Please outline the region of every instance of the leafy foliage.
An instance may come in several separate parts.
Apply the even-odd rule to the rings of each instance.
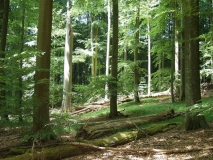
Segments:
[[[163,91],[168,90],[169,87],[170,89],[170,81],[171,77],[170,74],[171,72],[169,68],[164,68],[162,69],[161,69],[152,74],[152,78],[153,90],[156,91]]]

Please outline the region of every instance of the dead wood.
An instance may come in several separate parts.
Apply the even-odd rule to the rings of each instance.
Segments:
[[[3,159],[6,160],[24,160],[31,159],[38,160],[42,159],[47,160],[58,160],[64,158],[65,158],[82,154],[93,151],[98,151],[98,149],[89,147],[90,146],[84,146],[82,145],[80,146],[68,144],[58,144],[58,146],[56,147],[40,148],[36,148],[34,149],[30,148],[23,154],[7,158]],[[22,152],[17,150],[19,150],[20,149],[16,149],[16,152]]]
[[[19,155],[7,158],[4,160],[13,160],[34,159],[42,159],[49,160],[60,159],[78,155],[83,154],[87,152],[105,150],[117,150],[116,148],[112,148],[112,146],[116,146],[118,145],[127,143],[140,138],[155,134],[160,132],[164,132],[175,127],[176,127],[177,124],[173,123],[174,124],[169,124],[153,125],[147,128],[142,130],[136,131],[121,132],[102,139],[99,139],[84,141],[85,143],[76,142],[72,142],[63,144],[57,144],[57,146],[51,147],[30,148],[26,149],[27,148],[22,148],[18,149],[18,148],[12,150],[11,153],[16,154],[20,154],[22,155]]]
[[[137,129],[137,126],[148,123],[160,121],[172,118],[176,116],[173,109],[169,109],[168,111],[158,114],[147,116],[145,116],[130,118],[119,119],[111,121],[104,121],[99,124],[95,123],[95,126],[92,122],[91,125],[88,121],[78,132],[77,131],[76,138],[88,139],[93,139],[98,138],[102,136],[105,136],[110,133],[114,133],[121,129],[127,129],[131,128],[133,129]]]
[[[71,112],[72,115],[78,115],[83,114],[94,111],[105,108],[106,107],[108,106],[96,105],[88,105],[90,106],[81,107],[83,106],[79,107],[76,107],[76,111]]]
[[[176,123],[171,123],[167,124],[154,124],[146,128],[142,129],[139,130],[139,129],[133,131],[119,132],[110,136],[104,137],[106,138],[101,138],[95,139],[91,141],[92,140],[82,140],[80,141],[96,145],[97,146],[102,146],[106,147],[111,146],[116,146],[128,143],[129,142],[142,138],[144,138],[148,136],[151,136],[158,133],[165,132],[173,128],[177,127],[178,124]]]

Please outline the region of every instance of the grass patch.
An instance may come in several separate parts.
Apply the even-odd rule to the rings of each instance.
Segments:
[[[126,115],[130,115],[130,117],[146,116],[161,113],[166,111],[170,108],[173,108],[175,112],[185,112],[187,108],[185,104],[185,102],[179,102],[173,103],[166,101],[168,102],[162,102],[160,98],[144,98],[143,100],[142,98],[140,103],[136,103],[133,101],[123,103],[119,105],[118,106],[118,111],[120,111],[124,114]],[[106,116],[110,113],[109,107],[101,110],[96,111],[87,113],[77,116],[71,117],[82,123],[72,124],[74,125],[70,127],[72,131],[78,129],[80,124],[81,125],[88,122],[86,121],[89,119],[93,119],[90,121],[95,121],[99,122],[102,120],[108,120]],[[174,123],[181,123],[185,120],[183,116],[179,116],[172,119],[167,120],[163,121],[150,123],[145,125],[137,126],[136,127],[140,128],[144,128],[152,124]],[[209,109],[205,111],[205,116],[208,122],[213,122],[213,117]],[[211,98],[204,98],[206,99],[202,99],[202,105],[205,106],[210,106],[212,103],[213,99]],[[78,125],[78,127],[75,127],[75,125]]]
[[[186,107],[185,106],[184,102],[170,103],[163,103],[157,102],[160,100],[156,98],[149,98],[148,100],[144,99],[143,100],[141,103],[127,102],[118,106],[119,109],[125,109],[124,114],[132,114],[134,116],[145,116],[153,114],[155,114],[166,111],[167,110],[170,108],[172,108],[176,111],[174,112],[179,112],[184,111]],[[146,103],[143,103],[143,101],[146,101]]]

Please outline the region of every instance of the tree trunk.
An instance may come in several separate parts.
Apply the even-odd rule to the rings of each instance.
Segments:
[[[148,123],[152,122],[156,122],[168,119],[175,117],[175,114],[173,109],[169,109],[168,111],[158,114],[155,115],[138,117],[121,119],[121,120],[118,119],[114,121],[100,122],[100,124],[96,123],[88,123],[80,129],[76,135],[77,138],[90,139],[94,139],[99,137],[104,136],[110,133],[113,133],[121,129],[132,128],[138,128],[137,126]]]
[[[148,38],[148,94],[150,97],[151,93],[151,45],[150,30],[150,23],[148,19],[147,25],[147,29],[148,35],[147,34]]]
[[[112,78],[109,85],[110,95],[110,117],[112,118],[118,116],[117,105],[117,79],[118,61],[118,2],[117,0],[113,0],[113,40],[112,61],[111,74]]]
[[[106,76],[109,76],[109,64],[110,48],[110,39],[111,23],[111,13],[110,15],[111,9],[110,4],[110,0],[108,0],[108,4],[107,8],[108,14],[108,25],[107,40],[107,46],[106,61]],[[108,82],[106,82],[105,87],[105,100],[108,100],[109,99],[108,94],[108,90],[109,90],[108,86]]]
[[[185,32],[184,36],[185,40],[185,82],[186,102],[186,106],[189,107],[193,106],[195,104],[201,103],[200,82],[200,77],[199,66],[200,68],[199,41],[198,39],[199,35],[199,0],[190,0],[188,1],[184,1],[184,26]],[[186,130],[197,129],[202,127],[201,124],[206,123],[205,117],[203,115],[202,117],[198,116],[200,114],[187,113],[186,118],[185,128]]]
[[[139,7],[141,6],[138,6],[137,11],[136,22],[135,29],[136,27],[135,41],[135,45],[134,58],[135,65],[134,66],[134,86],[135,84],[134,93],[134,101],[136,102],[140,102],[139,95],[138,95],[139,79],[139,75],[138,70],[139,66],[138,65],[138,54],[139,38],[139,19],[140,9]]]
[[[186,116],[184,124],[185,128],[186,131],[191,130],[195,130],[199,128],[206,129],[210,128],[209,127],[205,118],[204,115],[198,115],[187,113],[186,112]]]
[[[174,91],[174,80],[175,80],[174,76],[175,68],[175,52],[173,48],[172,51],[172,55],[171,70],[171,83],[170,81],[171,89],[171,100],[173,104],[175,102]]]
[[[184,50],[184,33],[185,32],[181,31],[180,36],[181,45],[180,46],[180,98],[179,96],[180,101],[184,101],[185,99],[185,65]],[[182,29],[183,27],[184,22],[183,9],[183,5],[181,5],[181,11],[182,13],[180,23]]]
[[[92,13],[90,13],[91,25],[91,34],[90,32],[91,36],[91,44],[92,60],[91,75],[95,77],[96,75],[97,77],[97,49],[95,45],[94,44],[95,38],[96,40],[96,35],[98,34],[98,30],[94,24],[93,26],[94,18],[94,17]]]
[[[185,33],[184,37],[185,41],[185,80],[186,86],[185,84],[186,100],[186,104],[187,106],[191,106],[197,103],[200,103],[201,99],[200,88],[200,74],[199,70],[200,70],[199,66],[200,68],[199,41],[198,39],[199,35],[199,1],[197,0],[190,0],[184,2],[184,8],[185,6],[184,15],[184,29]]]
[[[213,16],[211,11],[210,10],[209,17],[209,31],[211,32],[213,27],[212,26],[213,22],[212,24],[213,20]],[[213,4],[212,0],[208,0],[208,3],[210,7],[208,8],[212,8],[212,4]],[[211,69],[213,69],[213,57],[212,55],[211,57]],[[211,82],[213,82],[213,75],[211,75]],[[212,54],[212,53],[211,51],[211,56]],[[213,40],[212,38],[211,41]]]
[[[0,47],[0,77],[3,77],[5,76],[5,68],[1,66],[4,66],[5,53],[6,49],[7,34],[8,26],[8,22],[9,10],[10,0],[1,0],[0,5],[0,26],[1,24],[0,29],[1,38]],[[4,119],[9,120],[7,113],[4,112],[7,111],[6,104],[6,82],[1,80],[0,83],[0,106],[2,110],[4,110],[3,114],[2,111],[0,116]],[[2,79],[4,78],[0,78]]]
[[[174,58],[173,56],[174,64],[174,76],[173,85],[175,93],[174,91],[173,94],[173,98],[172,102],[176,101],[175,100],[175,96],[179,96],[180,92],[179,75],[179,67],[180,69],[179,64],[180,59],[179,44],[179,33],[180,23],[179,18],[177,13],[178,11],[178,4],[176,0],[174,3],[174,8],[176,11],[174,14]]]
[[[50,69],[50,57],[51,39],[52,17],[52,5],[53,1],[51,0],[40,0],[39,13],[38,31],[37,46],[37,50],[42,54],[36,57],[36,67],[37,67],[35,75],[35,90],[34,92],[35,102],[33,110],[33,129],[34,133],[38,133],[37,132],[42,130],[49,121],[49,105],[50,107],[49,98],[49,91]]]
[[[21,73],[18,78],[19,84],[19,90],[17,91],[18,99],[17,97],[18,105],[17,105],[19,117],[19,122],[22,122],[23,121],[22,112],[22,108],[21,110],[22,104],[23,93],[23,89],[22,76],[23,76],[22,71],[21,72]],[[25,29],[25,2],[26,4],[25,0],[23,0],[22,3],[22,18],[21,22],[22,20],[21,31],[21,45],[20,52],[22,53],[24,50],[24,45],[25,41],[24,43]],[[21,57],[18,68],[19,68],[20,70],[22,70],[23,65],[22,67],[23,64],[22,57]]]
[[[62,110],[65,112],[69,112],[71,108],[71,100],[72,82],[72,60],[73,42],[73,34],[71,21],[70,14],[70,9],[69,0],[67,0],[67,16],[66,33],[65,44],[64,61],[64,78],[63,91],[63,95]]]

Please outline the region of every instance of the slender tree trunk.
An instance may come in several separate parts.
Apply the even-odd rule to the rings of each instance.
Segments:
[[[179,77],[180,79],[179,72],[179,68],[180,68],[179,66],[180,62],[179,64],[180,59],[179,44],[179,33],[180,23],[177,12],[178,12],[178,4],[176,0],[174,3],[174,9],[177,11],[173,14],[175,15],[174,18],[174,45],[175,51],[174,64],[175,62],[174,67],[174,80],[175,84],[174,85],[174,89],[175,93],[173,93],[177,96],[179,96],[180,92]]]
[[[135,45],[136,45],[134,53],[134,60],[135,64],[134,71],[134,83],[135,87],[134,92],[134,101],[136,102],[140,102],[139,96],[138,94],[139,80],[138,67],[139,69],[138,62],[138,53],[139,37],[139,18],[140,10],[140,6],[137,7],[138,12],[137,10],[136,22],[135,29],[136,27],[135,41]]]
[[[175,23],[174,28],[175,26],[174,31],[175,48],[175,78],[178,79],[179,67],[179,28],[178,30],[179,26],[179,22],[177,14],[175,12],[174,21],[174,25]],[[178,9],[177,2],[176,0],[175,2],[175,7],[174,7],[176,11]]]
[[[114,82],[110,82],[109,88],[110,92],[110,117],[112,118],[117,116],[118,115],[117,108],[117,79],[118,61],[118,2],[117,0],[113,0],[113,42],[112,59],[112,68],[111,75],[113,79],[111,80]]]
[[[97,73],[95,72],[97,72],[96,67],[97,69],[96,62],[96,53],[94,49],[95,49],[94,43],[95,35],[95,27],[93,26],[94,18],[92,13],[90,13],[91,27],[91,34],[90,32],[91,38],[91,48],[92,58],[92,62],[91,75],[95,77]]]
[[[5,76],[5,72],[4,63],[6,47],[7,36],[8,24],[8,20],[9,10],[10,0],[1,0],[0,3],[0,18],[1,23],[0,30],[1,37],[0,48],[0,76],[4,77]],[[6,107],[6,85],[5,81],[0,81],[0,105],[1,109],[6,110],[8,110],[4,107]],[[3,116],[1,112],[2,119],[10,120],[9,119],[7,113],[6,114],[4,111]]]
[[[173,104],[175,102],[174,93],[174,82],[175,78],[173,77],[175,77],[174,72],[175,74],[175,48],[173,48],[172,51],[172,55],[171,70],[171,100]],[[172,42],[174,42],[173,39]]]
[[[52,8],[53,0],[40,0],[39,11],[38,33],[37,42],[37,48],[41,55],[36,57],[36,65],[37,69],[35,75],[35,89],[34,94],[35,98],[35,102],[33,110],[33,130],[35,133],[45,128],[46,124],[50,123],[49,122],[49,108],[50,104],[49,99],[49,92],[50,70],[50,58],[51,40],[52,18]]]
[[[179,96],[180,101],[184,101],[185,99],[185,66],[184,45],[185,44],[184,41],[184,31],[181,31],[180,36],[181,43],[180,47],[181,45],[180,50],[180,98]],[[181,13],[182,11],[180,23],[182,29],[184,26],[184,20],[183,16],[184,18],[183,9],[183,5],[181,5]],[[183,4],[182,1],[181,4]]]
[[[3,20],[4,6],[4,0],[0,0],[0,35],[2,35],[2,32]]]
[[[108,0],[108,4],[107,8],[108,14],[108,25],[107,40],[107,46],[106,61],[106,75],[108,78],[109,74],[109,64],[110,48],[110,39],[111,23],[111,13],[110,0]],[[108,94],[108,82],[106,82],[105,87],[105,100],[108,100],[109,99]]]
[[[127,51],[127,47],[125,45],[123,52],[123,60],[126,61],[127,61],[127,53],[128,55]]]
[[[21,110],[22,104],[22,100],[23,94],[22,89],[23,91],[22,75],[22,71],[20,76],[19,74],[19,83],[18,98],[18,105],[19,117],[19,121],[21,122],[23,121],[22,112],[22,108]],[[21,47],[20,52],[22,53],[24,50],[24,45],[25,41],[24,43],[25,29],[25,0],[23,0],[22,3],[22,10],[23,8],[22,15],[22,19],[21,34]],[[21,71],[23,66],[23,64],[22,57],[20,60],[19,67]]]
[[[99,49],[97,45],[98,41],[98,27],[94,27],[93,30],[94,37],[93,35],[93,37],[95,41],[96,45],[94,45],[94,49],[93,64],[93,70],[94,72],[93,71],[94,75],[92,76],[97,76],[98,74],[97,75],[98,67],[98,53]]]
[[[149,19],[147,25],[148,39],[148,95],[151,95],[151,45],[150,30],[150,24]]]
[[[65,112],[69,112],[71,108],[71,101],[72,83],[72,60],[73,42],[73,34],[71,21],[70,14],[70,0],[67,0],[67,16],[66,33],[65,44],[64,61],[64,77],[63,92],[64,90],[63,97],[62,110]]]

